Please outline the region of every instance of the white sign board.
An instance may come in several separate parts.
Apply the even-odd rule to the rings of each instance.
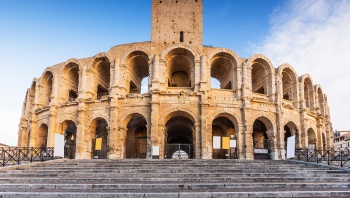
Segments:
[[[295,136],[295,135],[288,138],[287,139],[287,154],[286,158],[291,158],[295,157]]]
[[[236,140],[230,140],[230,148],[236,148]]]
[[[221,149],[221,136],[213,136],[213,149]]]
[[[159,146],[152,146],[152,155],[155,156],[159,156],[160,151]]]
[[[64,135],[58,134],[59,133],[54,133],[54,156],[60,157],[64,157],[64,147],[65,143],[64,140]]]

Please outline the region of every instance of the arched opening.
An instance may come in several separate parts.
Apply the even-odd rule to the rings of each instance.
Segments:
[[[282,88],[283,94],[282,96],[284,100],[291,101],[296,108],[297,106],[297,83],[295,73],[289,68],[284,68],[282,72]]]
[[[292,122],[288,122],[284,127],[284,149],[286,150],[288,145],[287,144],[287,139],[290,137],[295,135],[295,148],[299,148],[300,147],[300,143],[298,131],[297,126]]]
[[[62,128],[62,132],[64,136],[65,142],[64,149],[65,147],[64,153],[64,157],[67,158],[71,159],[75,159],[76,143],[76,136],[77,128],[74,122],[70,120],[67,120],[63,122],[61,126]]]
[[[307,108],[313,108],[314,101],[313,96],[313,86],[311,80],[308,78],[307,77],[304,81],[304,96],[305,104]]]
[[[91,141],[92,144],[90,145],[91,157],[97,159],[107,159],[108,147],[108,124],[105,119],[101,118],[97,118],[92,121],[92,122],[90,126],[90,132],[89,137]]]
[[[133,115],[127,125],[127,130],[126,145],[125,143],[126,149],[126,158],[146,158],[147,156],[147,124],[146,119],[142,116],[138,114],[134,115]]]
[[[268,88],[269,80],[267,68],[269,67],[268,63],[265,60],[261,59],[257,59],[253,62],[252,67],[251,81],[252,83],[252,91],[255,93],[268,95]]]
[[[126,62],[129,73],[130,80],[129,83],[129,90],[128,88],[129,93],[139,94],[140,93],[147,93],[149,84],[148,82],[149,78],[149,67],[148,63],[149,61],[149,57],[145,52],[141,51],[134,51],[128,55]]]
[[[70,102],[74,102],[78,97],[79,77],[79,66],[75,63],[70,63],[66,65],[62,73],[63,77],[61,78],[63,81],[64,86],[61,87],[61,92],[60,96],[61,96],[63,101],[62,102],[68,101]]]
[[[166,123],[165,152],[165,158],[181,158],[183,157],[194,158],[193,144],[194,138],[194,123],[188,117],[179,115],[175,115]],[[187,155],[183,154],[184,151]]]
[[[37,137],[35,138],[37,138],[35,147],[39,147],[46,148],[47,146],[48,129],[48,126],[45,124],[41,124],[38,130]]]
[[[211,77],[215,79],[220,82],[219,88],[222,89],[232,89],[233,87],[233,81],[235,73],[235,71],[237,63],[233,57],[229,54],[225,53],[222,52],[215,55],[211,61]],[[213,84],[211,88],[214,88]]]
[[[42,78],[41,82],[40,93],[40,104],[44,106],[49,106],[50,102],[51,102],[53,83],[53,74],[49,71],[47,71]]]
[[[317,146],[316,144],[317,140],[315,131],[311,128],[309,128],[308,131],[308,148],[309,150],[313,150],[317,148],[316,146]]]
[[[271,159],[271,153],[273,150],[273,142],[271,137],[273,134],[272,135],[273,130],[271,122],[267,119],[262,117],[255,120],[253,124],[253,131],[252,135],[253,139],[254,155],[254,159]]]
[[[194,56],[189,50],[181,48],[177,48],[172,50],[167,54],[166,59],[166,67],[168,79],[168,87],[192,87],[193,85],[194,79],[193,81],[194,75]]]
[[[221,149],[213,149],[212,158],[213,159],[225,159],[236,158],[234,154],[235,154],[235,150],[231,151],[231,148],[224,147],[224,141],[223,137],[229,140],[235,140],[235,129],[234,125],[231,120],[225,117],[218,117],[213,120],[212,125],[212,136],[220,136],[221,141],[222,139],[222,144]]]
[[[110,79],[110,62],[106,57],[102,57],[96,59],[93,65],[93,67],[95,71],[95,83],[94,87],[96,95],[96,99],[101,100],[107,100],[109,95]]]
[[[318,88],[317,92],[318,94],[317,93],[318,97],[318,102],[320,110],[320,113],[323,115],[325,115],[324,106],[324,99],[323,94],[321,88]]]

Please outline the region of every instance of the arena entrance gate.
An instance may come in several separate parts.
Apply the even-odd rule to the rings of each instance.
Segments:
[[[169,159],[190,159],[194,158],[193,138],[194,130],[194,125],[192,121],[185,117],[180,116],[176,116],[169,120],[166,125],[166,138],[164,154],[164,158]]]

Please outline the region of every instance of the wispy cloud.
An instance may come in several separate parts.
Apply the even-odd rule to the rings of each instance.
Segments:
[[[292,0],[275,10],[271,17],[271,25],[270,32],[261,43],[252,46],[253,53],[262,53],[269,57],[276,68],[283,63],[290,63],[296,70],[299,76],[307,72],[311,75],[314,84],[320,84],[328,97],[328,102],[330,107],[332,119],[334,129],[350,129],[350,120],[347,113],[350,112],[350,106],[347,102],[350,97],[350,15],[350,1],[346,0],[310,0],[306,1]]]

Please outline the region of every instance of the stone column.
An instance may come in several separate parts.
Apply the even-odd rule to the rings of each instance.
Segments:
[[[201,155],[203,159],[211,159],[211,148],[212,148],[210,139],[211,135],[209,130],[208,129],[208,125],[207,121],[209,113],[208,111],[209,105],[206,99],[206,97],[205,95],[201,95],[202,102],[201,103],[201,126],[200,124],[201,130],[201,139],[200,139],[202,143],[201,146]]]
[[[50,147],[54,147],[54,134],[57,130],[56,127],[57,111],[57,106],[51,106],[49,116],[49,125],[48,130],[47,145],[45,146]]]
[[[162,142],[158,140],[161,140],[162,136],[164,136],[164,131],[160,131],[159,124],[159,94],[152,94],[151,103],[151,113],[150,117],[151,121],[150,132],[150,141],[147,142],[151,144],[149,145],[147,145],[151,150],[152,146],[160,146],[160,157],[164,157],[164,146]]]
[[[78,106],[78,122],[77,126],[76,143],[76,151],[75,158],[78,159],[86,159],[90,158],[89,156],[85,156],[85,151],[87,148],[87,143],[85,139],[85,138],[87,131],[86,131],[88,127],[87,122],[87,111],[85,102],[81,101]]]
[[[108,136],[109,138],[109,146],[108,159],[117,159],[117,143],[118,123],[118,99],[114,98],[112,98],[110,104],[110,109],[109,132]]]
[[[194,65],[195,63],[194,68],[194,79],[193,77],[194,83],[194,91],[197,92],[199,91],[200,87],[201,75],[200,77],[201,65],[201,59],[200,61],[199,56],[197,60],[196,58]]]
[[[195,142],[195,157],[196,159],[200,159],[202,158],[201,151],[201,144],[202,146],[201,141],[202,140],[201,133],[201,124],[199,123],[195,123],[194,130],[196,139]]]
[[[244,152],[244,148],[243,146],[245,145],[244,140],[244,127],[243,122],[239,122],[237,127],[238,131],[237,129],[235,136],[236,136],[236,144],[237,148],[236,146],[238,157],[238,159],[245,159]]]
[[[207,65],[207,57],[203,55],[200,58],[200,91],[207,91],[208,87],[206,76],[207,74],[206,75]]]
[[[159,91],[159,69],[160,71],[159,64],[159,55],[155,54],[157,55],[154,55],[152,65],[152,79],[151,77],[152,88],[151,90],[155,92]]]

